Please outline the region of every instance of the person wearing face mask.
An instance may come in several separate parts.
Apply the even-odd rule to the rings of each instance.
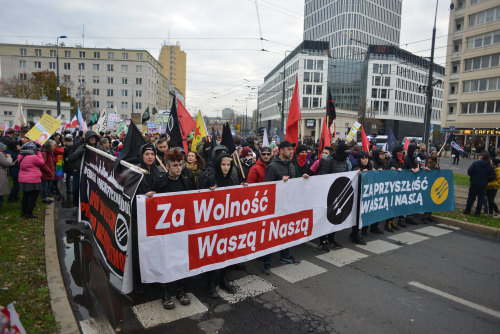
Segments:
[[[308,161],[308,155],[310,158],[310,154],[308,154],[307,147],[304,145],[299,145],[297,147],[293,161],[295,169],[295,174],[298,175],[302,175],[306,174],[310,176],[314,175],[310,168],[310,161]]]
[[[318,160],[315,161],[310,168],[314,175],[318,175],[319,173],[319,168],[321,161],[326,160],[330,158],[332,153],[333,153],[333,147],[329,146],[325,146],[322,153]]]
[[[242,148],[240,156],[242,170],[244,175],[241,175],[242,181],[246,181],[250,169],[253,165],[253,161],[254,155],[252,149],[247,146]]]
[[[261,157],[257,160],[256,164],[251,167],[248,174],[247,181],[249,184],[254,183],[259,183],[264,181],[266,169],[271,159],[271,155],[272,155],[270,147],[263,147],[261,150]]]
[[[347,144],[342,142],[337,145],[336,150],[332,157],[327,159],[321,160],[319,170],[320,175],[326,174],[347,172],[352,170],[352,165],[348,158],[349,152],[349,148]],[[335,241],[335,231],[327,236],[321,236],[319,239],[319,246],[322,251],[326,252],[330,252],[329,246],[336,248],[342,248],[342,245]]]

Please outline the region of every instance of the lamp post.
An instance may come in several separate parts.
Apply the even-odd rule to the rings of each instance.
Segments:
[[[285,130],[285,118],[284,114],[285,96],[285,88],[286,76],[285,72],[286,60],[286,56],[287,52],[292,52],[294,51],[286,50],[284,54],[283,67],[283,74],[282,93],[281,113],[281,123],[283,131]]]
[[[61,112],[60,109],[60,90],[59,71],[59,64],[58,49],[59,45],[58,40],[67,38],[67,36],[63,35],[56,38],[56,74],[57,86],[56,90],[57,102],[57,116],[59,117]]]
[[[430,138],[430,127],[432,112],[433,85],[433,78],[434,56],[435,43],[436,27],[436,21],[438,5],[439,0],[436,0],[436,6],[434,23],[432,35],[431,54],[429,65],[428,83],[426,88],[426,92],[427,98],[424,117],[424,126],[422,140],[427,146]]]

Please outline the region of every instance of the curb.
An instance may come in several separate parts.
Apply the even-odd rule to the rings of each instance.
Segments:
[[[459,220],[454,219],[435,215],[433,215],[433,219],[440,223],[441,223],[461,228],[462,229],[476,232],[487,235],[493,236],[500,239],[500,229],[488,226],[477,224],[466,222]]]
[[[55,225],[54,202],[49,205],[46,205],[45,216],[45,226],[44,230],[45,236],[45,255],[47,280],[51,302],[51,307],[55,317],[60,327],[59,333],[64,334],[79,334],[80,332],[79,328],[68,300],[67,294],[61,274],[59,259],[58,257],[55,233]]]

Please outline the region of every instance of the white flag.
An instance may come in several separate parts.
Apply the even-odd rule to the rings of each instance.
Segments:
[[[267,130],[268,129],[264,128],[263,141],[263,147],[269,147],[269,143],[268,139]]]

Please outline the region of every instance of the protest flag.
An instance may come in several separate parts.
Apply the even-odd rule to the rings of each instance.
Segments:
[[[77,118],[80,125],[81,130],[83,131],[87,131],[87,125],[83,117],[80,109],[78,108]]]
[[[97,112],[95,112],[90,122],[89,121],[89,126],[93,126],[93,125],[97,124],[98,120],[99,120],[99,116]]]
[[[328,97],[326,111],[326,117],[328,121],[328,127],[329,129],[336,118],[336,110],[333,98],[330,89],[328,89]]]
[[[391,128],[389,126],[388,130],[387,141],[386,140],[387,148],[386,150],[389,152],[393,152],[392,151],[397,145],[396,139],[393,132]]]
[[[195,129],[192,143],[191,150],[192,152],[196,152],[196,148],[197,144],[201,142],[204,137],[207,137],[207,133],[205,125],[202,118],[201,111],[199,111],[197,117]]]
[[[322,128],[320,141],[319,146],[318,157],[320,157],[322,153],[325,146],[327,146],[331,145],[331,132],[330,134],[326,115],[325,117],[324,115]]]
[[[263,141],[262,139],[263,147],[269,147],[269,142],[268,137],[267,130],[268,129],[264,128]]]
[[[172,105],[170,110],[170,114],[169,123],[171,123],[170,132],[169,137],[170,135],[169,146],[170,147],[183,147],[183,140],[180,129],[177,108],[177,99],[172,100]]]
[[[404,150],[407,151],[410,144],[410,142],[408,138],[406,136],[404,139]]]
[[[147,107],[142,116],[142,122],[143,124],[147,122],[150,118],[149,107]]]
[[[446,141],[446,144],[450,145],[452,141],[453,142],[456,141],[454,132],[451,132]]]
[[[363,126],[361,126],[361,131],[362,147],[362,151],[369,152],[369,148],[370,144],[365,132]]]
[[[196,123],[191,116],[182,103],[178,98],[177,101],[177,114],[179,127],[182,139],[182,146],[186,153],[188,149],[186,140],[190,132],[194,130],[196,126]]]
[[[223,126],[222,135],[221,145],[225,145],[227,149],[227,153],[231,155],[236,149],[233,139],[229,124],[227,121]]]
[[[122,160],[130,163],[136,165],[141,162],[140,149],[143,145],[147,143],[145,139],[140,132],[135,123],[131,122],[128,128],[128,131],[125,137],[122,150],[119,157],[115,160],[115,164],[114,169],[117,170],[119,165]]]
[[[298,136],[299,120],[301,120],[301,115],[299,99],[299,94],[298,77],[296,77],[296,81],[294,90],[289,110],[286,127],[286,135],[284,139],[292,143],[298,144]]]
[[[22,107],[22,106],[19,102],[18,107],[18,109],[14,122],[13,126],[15,130],[19,131],[22,127],[26,126],[26,119],[25,119]]]

